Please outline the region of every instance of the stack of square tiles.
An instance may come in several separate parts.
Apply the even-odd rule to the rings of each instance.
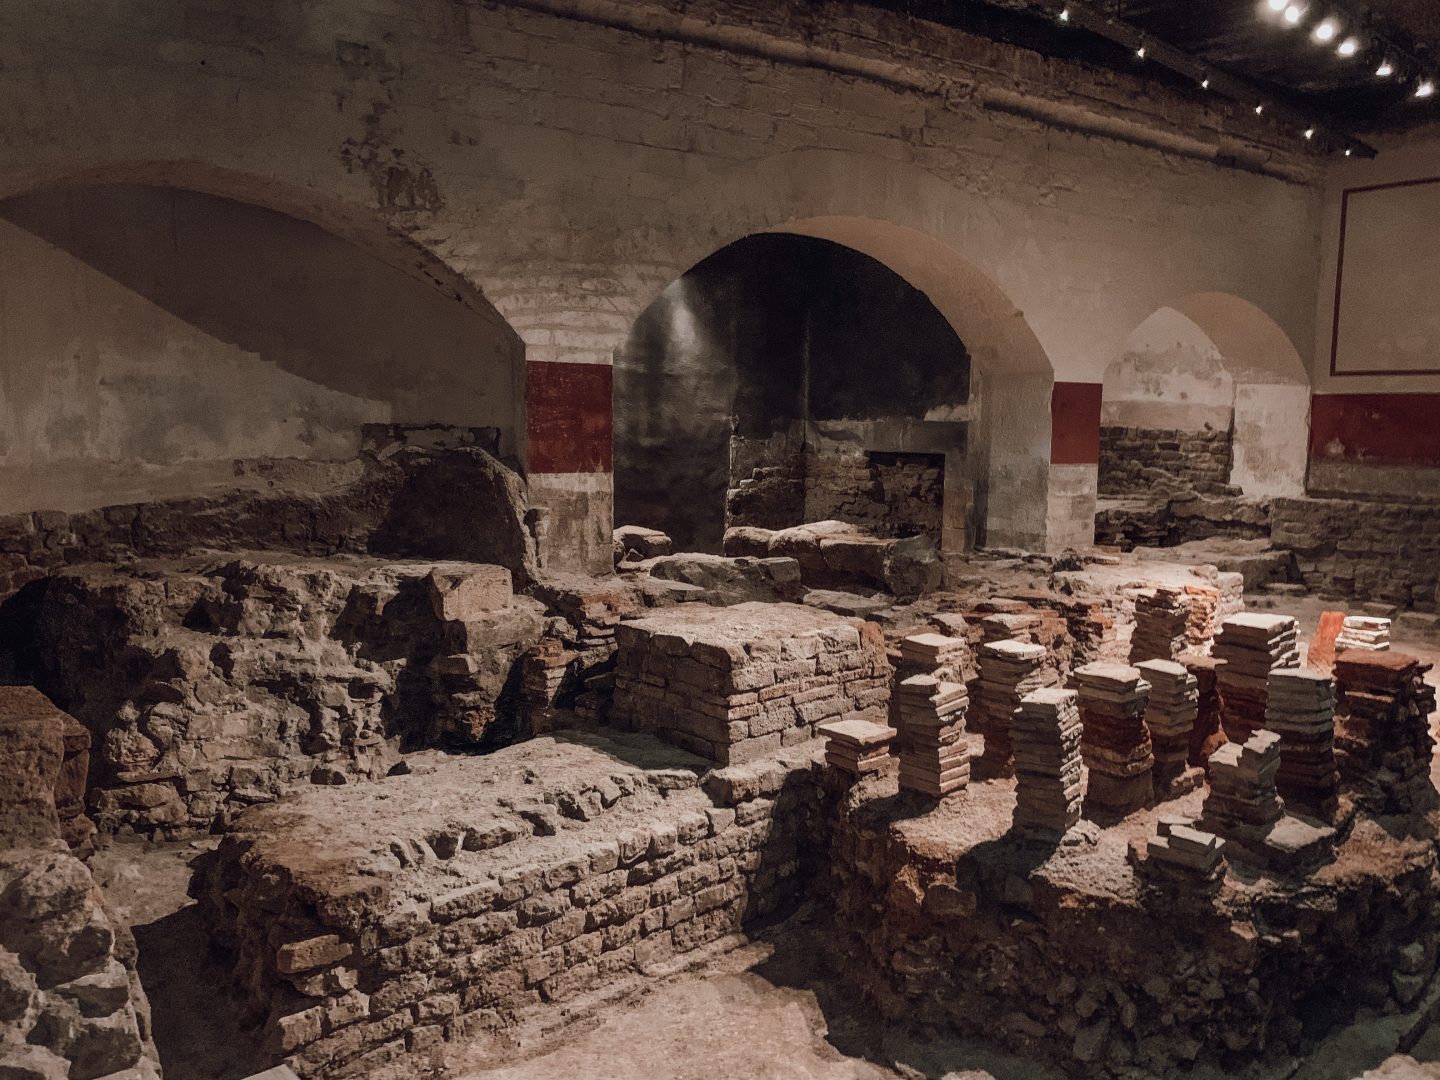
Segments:
[[[1280,734],[1280,767],[1277,776],[1277,787],[1286,804],[1325,820],[1331,819],[1338,807],[1339,776],[1334,747],[1336,694],[1333,681],[1327,676],[1308,669],[1280,669],[1271,673],[1268,692],[1266,728]]]
[[[1157,787],[1175,780],[1184,772],[1188,761],[1191,737],[1197,721],[1199,693],[1197,681],[1182,664],[1170,660],[1154,659],[1135,665],[1151,688],[1145,714],[1145,723],[1151,737],[1155,761],[1154,774]]]
[[[1057,688],[1043,688],[1025,696],[1012,722],[1011,731],[1016,779],[1016,824],[1025,829],[1056,835],[1063,834],[1080,819],[1084,790],[1084,773],[1080,750],[1082,727],[1076,691]]]
[[[932,676],[916,675],[901,681],[898,688],[898,745],[900,752],[900,786],[935,799],[967,786],[970,776],[969,746],[964,734],[968,695],[963,683],[942,681]]]
[[[1206,797],[1201,822],[1205,828],[1223,837],[1253,846],[1284,813],[1284,805],[1278,794],[1276,780],[1280,765],[1280,735],[1271,731],[1259,731],[1243,743],[1231,742],[1219,748],[1210,758],[1210,789]]]
[[[882,770],[890,760],[890,745],[897,733],[894,729],[881,724],[855,719],[820,724],[816,732],[825,739],[825,761],[856,778]]]
[[[1137,668],[1111,663],[1095,663],[1076,669],[1074,674],[1079,688],[1079,704],[1083,725],[1082,756],[1089,773],[1086,801],[1107,809],[1126,813],[1147,806],[1153,797],[1154,756],[1150,736],[1144,720],[1150,688]]]
[[[1264,726],[1268,681],[1271,670],[1299,667],[1296,620],[1286,616],[1243,613],[1225,619],[1215,640],[1213,655],[1227,663],[1218,673],[1218,683],[1223,703],[1225,732],[1230,739],[1242,742]]]
[[[1190,606],[1181,590],[1161,586],[1137,597],[1135,603],[1135,626],[1132,637],[1129,658],[1131,664],[1153,659],[1172,660],[1189,648],[1189,634]]]
[[[1023,697],[1054,682],[1053,673],[1044,668],[1046,652],[1043,646],[1013,641],[999,641],[982,645],[979,651],[979,676],[976,693],[976,706],[972,719],[972,729],[984,736],[984,751],[976,766],[985,777],[1011,776],[1013,769],[1010,727]]]

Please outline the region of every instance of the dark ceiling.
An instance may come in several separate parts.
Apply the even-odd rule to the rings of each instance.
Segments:
[[[1322,125],[1353,134],[1406,128],[1440,120],[1440,91],[1424,101],[1413,96],[1418,79],[1429,76],[1440,84],[1440,0],[1291,0],[1304,12],[1299,26],[1291,26],[1263,0],[1087,0],[1086,6],[1255,86],[1263,95],[1292,106]],[[1194,87],[1194,79],[1164,70],[1161,65],[1137,60],[1134,50],[1054,18],[1064,0],[863,0],[873,5],[948,25],[1044,53],[1147,74],[1178,87]],[[1329,16],[1342,28],[1333,42],[1322,46],[1312,39],[1312,28]],[[1353,34],[1362,45],[1354,57],[1337,56],[1336,44]],[[1377,66],[1389,54],[1397,70],[1390,78],[1376,77]]]

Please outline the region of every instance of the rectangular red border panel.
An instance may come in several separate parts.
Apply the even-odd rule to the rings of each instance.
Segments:
[[[1418,179],[1344,189],[1342,195],[1336,270],[1335,294],[1332,327],[1332,344],[1329,369],[1331,377],[1402,376],[1406,375],[1419,376],[1440,374],[1440,369],[1394,369],[1337,371],[1342,289],[1346,235],[1350,200],[1352,195],[1391,189],[1410,187],[1440,182],[1440,177],[1428,177]]]
[[[1052,432],[1051,463],[1060,465],[1075,464],[1098,464],[1100,453],[1100,435],[1102,384],[1057,382],[1053,386],[1051,408]]]
[[[527,461],[529,473],[609,473],[613,471],[612,370],[611,365],[536,361],[526,363]]]
[[[1440,464],[1440,393],[1408,393],[1404,394],[1361,394],[1317,395],[1312,398],[1310,448],[1311,459],[1330,461],[1360,461],[1377,464]]]

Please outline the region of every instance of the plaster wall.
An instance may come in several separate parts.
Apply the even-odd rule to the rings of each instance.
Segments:
[[[363,423],[437,423],[501,429],[503,450],[515,450],[519,343],[494,313],[487,318],[314,226],[261,208],[197,193],[142,186],[105,186],[34,193],[0,203],[0,514],[37,509],[73,510],[184,495],[237,484],[234,460],[271,457],[345,461],[359,455]]]
[[[712,1],[682,4],[458,4],[443,0],[336,0],[239,8],[216,0],[49,0],[0,10],[0,95],[8,103],[0,196],[74,178],[171,183],[267,205],[348,236],[402,235],[416,255],[413,274],[477,287],[520,335],[530,362],[608,366],[639,313],[690,265],[738,237],[772,227],[846,240],[825,223],[862,223],[860,250],[880,258],[930,297],[971,349],[997,416],[990,429],[1010,442],[993,452],[989,486],[1024,504],[1005,511],[1014,541],[1045,536],[1049,384],[1056,379],[1097,383],[1133,328],[1157,308],[1198,290],[1226,290],[1257,304],[1295,340],[1309,340],[1319,200],[1311,186],[1201,160],[1206,154],[1303,178],[1311,167],[1298,141],[1241,108],[1054,61],[873,10]],[[611,489],[602,454],[586,452],[531,472],[532,488],[588,515],[554,552],[562,562],[606,565]],[[564,428],[532,409],[526,439],[554,439]],[[1020,432],[1007,423],[1005,395],[1027,389]],[[744,49],[715,46],[719,29],[747,26]],[[991,290],[985,307],[970,304],[976,280]],[[585,437],[609,442],[600,422]]]
[[[1101,423],[1116,426],[1179,431],[1229,430],[1234,407],[1235,387],[1218,349],[1208,336],[1189,319],[1169,307],[1150,315],[1132,334],[1123,356],[1105,371]]]

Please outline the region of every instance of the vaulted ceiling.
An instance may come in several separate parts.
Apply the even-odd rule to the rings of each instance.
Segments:
[[[1153,47],[1147,60],[1138,59],[1132,34],[1175,50],[1202,65],[1211,66],[1258,90],[1261,98],[1288,106],[1324,127],[1356,135],[1440,121],[1440,93],[1417,99],[1415,89],[1428,77],[1440,87],[1440,0],[1287,0],[1299,15],[1293,24],[1267,0],[1077,0],[1089,18],[1058,19],[1065,0],[867,0],[873,4],[1052,55],[1150,75],[1174,86],[1197,88],[1196,69],[1178,73],[1155,58],[1170,51]],[[1314,30],[1328,18],[1335,26],[1334,37],[1318,42]],[[1342,57],[1336,48],[1353,36],[1355,54]],[[1382,61],[1388,59],[1394,70],[1387,78],[1376,75]]]

